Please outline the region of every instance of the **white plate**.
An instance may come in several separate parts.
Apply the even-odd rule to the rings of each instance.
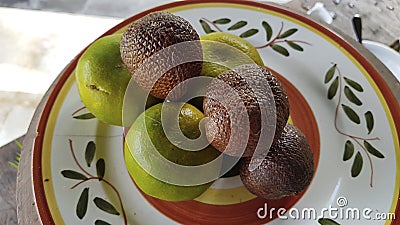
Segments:
[[[391,212],[399,218],[399,172],[400,157],[399,142],[400,120],[398,100],[381,75],[375,68],[356,48],[327,28],[309,19],[280,7],[258,3],[232,0],[218,3],[186,1],[169,4],[152,10],[166,10],[187,19],[202,36],[209,29],[226,31],[239,35],[247,35],[246,40],[256,46],[266,65],[278,75],[287,90],[291,106],[291,121],[304,132],[314,153],[316,173],[309,187],[297,196],[289,197],[276,201],[268,201],[251,195],[242,185],[238,177],[218,179],[211,188],[196,200],[176,203],[161,201],[142,194],[132,182],[124,164],[122,128],[109,126],[99,122],[95,119],[79,120],[73,117],[87,111],[74,112],[82,106],[75,83],[74,71],[79,55],[61,74],[50,94],[36,128],[37,132],[33,152],[33,186],[37,207],[43,224],[100,224],[102,220],[110,224],[263,224],[318,224],[319,217],[330,218],[342,224],[397,224],[391,220],[376,218]],[[105,35],[120,31],[133,21],[149,12],[148,11],[129,18],[109,31]],[[99,181],[96,177],[96,163],[103,160],[105,164],[104,180]],[[85,160],[86,148],[93,142],[96,146],[95,159]],[[221,18],[230,19],[228,24],[219,24],[211,22]],[[235,29],[227,29],[241,20],[245,26]],[[271,39],[266,34],[266,22],[270,25],[272,32]],[[276,212],[285,211],[288,219],[278,218]],[[335,73],[327,76],[329,69]],[[346,218],[353,215],[361,218]],[[343,159],[345,151],[348,159]]]
[[[363,40],[363,45],[370,51],[379,59],[380,59],[387,68],[395,75],[398,80],[400,80],[400,53],[395,51],[395,50],[381,43],[376,42],[367,40]]]

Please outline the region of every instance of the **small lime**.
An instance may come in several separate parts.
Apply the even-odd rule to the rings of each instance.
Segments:
[[[113,125],[122,126],[122,112],[125,94],[127,87],[131,79],[131,75],[125,67],[121,59],[120,52],[120,46],[121,34],[115,34],[100,38],[91,44],[81,56],[77,64],[75,76],[76,77],[79,94],[82,101],[86,108],[97,118],[104,123]],[[149,96],[148,101],[151,105],[157,102],[154,97]],[[132,84],[131,89],[135,89],[136,84]],[[144,105],[141,110],[137,115],[144,111]]]
[[[212,181],[197,185],[177,185],[158,179],[153,176],[139,164],[139,161],[153,172],[160,172],[171,173],[154,158],[159,154],[172,163],[187,166],[196,166],[203,165],[213,160],[219,156],[221,153],[209,145],[203,149],[198,151],[190,151],[181,149],[170,142],[166,135],[161,123],[162,107],[167,104],[172,105],[177,103],[162,103],[151,107],[141,114],[136,120],[127,133],[125,140],[125,147],[124,151],[126,164],[128,171],[138,187],[145,193],[149,195],[163,200],[172,201],[181,201],[194,199],[203,193],[212,183]],[[184,104],[179,113],[179,123],[180,129],[185,136],[190,139],[196,139],[201,135],[199,127],[199,123],[204,117],[203,113],[190,104]],[[198,173],[186,178],[200,177],[205,174]],[[213,168],[212,172],[218,174],[220,168]],[[159,153],[154,153],[153,148]]]
[[[221,32],[213,32],[200,37],[200,38],[202,44],[204,61],[201,75],[215,77],[219,74],[225,71],[233,68],[240,65],[245,64],[249,64],[254,63],[259,65],[264,66],[263,62],[256,48],[251,44],[247,41],[240,37],[229,33]]]

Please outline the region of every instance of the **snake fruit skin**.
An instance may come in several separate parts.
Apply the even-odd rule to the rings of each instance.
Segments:
[[[206,124],[206,133],[213,146],[217,149],[229,155],[247,157],[252,156],[259,141],[268,138],[273,138],[274,142],[279,138],[287,122],[289,115],[289,102],[286,92],[278,79],[269,71],[264,67],[259,66],[255,64],[245,64],[220,74],[216,77],[220,82],[216,81],[211,83],[207,88],[203,104],[204,115],[210,119]],[[238,102],[242,102],[246,109],[248,115],[249,123],[250,124],[243,124],[243,114],[238,112]],[[265,126],[263,127],[261,119],[261,110],[266,111],[267,119],[276,123],[275,127]],[[247,125],[250,126],[249,133],[249,137],[244,137],[244,130]],[[242,141],[247,141],[245,151],[236,146],[243,146]],[[229,97],[233,91],[236,92],[239,98]],[[264,129],[264,136],[260,137],[261,129]],[[224,107],[222,101],[226,103]],[[274,134],[274,137],[268,137]],[[229,145],[227,144],[232,141]]]
[[[251,162],[251,158],[245,158],[242,162],[240,170],[240,177],[245,187],[252,193],[260,197],[268,199],[277,199],[298,193],[306,188],[311,182],[314,172],[314,164],[313,155],[309,145],[305,137],[299,129],[287,123],[281,136],[270,149],[267,155],[264,159],[257,159]],[[251,163],[256,163],[260,165],[254,170],[250,172],[248,168]]]
[[[182,59],[192,57],[202,59],[202,49],[199,40],[199,36],[190,23],[181,17],[165,12],[153,12],[133,22],[124,33],[121,42],[120,50],[123,61],[126,66],[139,86],[150,92],[150,94],[158,98],[165,99],[166,97],[175,86],[186,79],[200,75],[202,67],[202,61],[197,61],[184,63],[176,66],[174,64]],[[197,41],[190,44],[184,51],[175,49],[174,45],[178,43],[187,42],[188,41]],[[173,94],[171,99],[177,99],[185,93],[185,89],[184,85],[180,85],[177,91]],[[171,50],[162,52],[156,60],[148,59],[154,54],[167,47]],[[166,71],[164,74],[160,75],[160,71]]]

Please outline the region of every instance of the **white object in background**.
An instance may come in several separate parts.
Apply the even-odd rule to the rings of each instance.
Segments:
[[[7,63],[0,63],[0,91],[13,92],[17,92],[37,94],[43,94],[50,86],[58,73],[54,73],[54,75],[50,75],[47,73],[36,69],[32,69],[25,67],[19,66],[15,64]]]
[[[10,101],[0,101],[0,147],[22,135],[26,132],[37,104],[36,99],[43,95],[64,67],[87,45],[110,28],[119,23],[119,19],[48,12],[7,8],[0,8],[0,45],[2,50],[0,54],[0,91],[2,99],[9,95]],[[25,99],[26,95],[37,95],[33,98]]]
[[[15,106],[12,110],[8,115],[5,121],[5,123],[3,128],[0,132],[0,146],[2,146],[19,137],[25,134],[32,119],[35,109],[36,108],[30,108],[19,106]]]
[[[400,53],[396,52],[395,50],[381,43],[365,40],[362,41],[363,45],[371,52],[380,60],[381,60],[384,65],[394,74],[396,78],[400,81]]]
[[[333,20],[331,13],[325,8],[323,3],[319,2],[316,2],[312,8],[307,11],[307,14],[314,18],[319,19],[320,19],[328,24],[330,24],[334,21]]]
[[[12,91],[28,93],[39,93],[44,94],[54,80],[62,70],[79,52],[96,38],[115,25],[120,22],[120,20],[109,18],[76,15],[60,13],[4,8],[0,8],[0,45],[3,49],[0,53],[0,91]]]

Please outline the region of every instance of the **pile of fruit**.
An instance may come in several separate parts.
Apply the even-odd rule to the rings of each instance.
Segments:
[[[124,152],[127,169],[138,187],[146,194],[166,201],[182,201],[196,198],[209,188],[213,181],[225,173],[224,154],[237,159],[228,169],[235,166],[240,168],[240,177],[244,185],[251,193],[266,199],[276,199],[295,194],[303,190],[310,184],[314,171],[313,156],[305,136],[294,126],[287,123],[289,115],[289,102],[286,92],[277,78],[265,68],[263,62],[256,49],[249,43],[241,38],[231,34],[220,32],[211,33],[200,37],[188,21],[178,16],[164,12],[154,12],[132,23],[123,34],[115,34],[98,39],[84,52],[77,65],[76,76],[79,94],[86,108],[102,122],[112,125],[127,127]],[[200,77],[207,77],[211,79],[204,88],[189,85],[185,82]],[[202,92],[202,97],[195,96],[189,102],[184,101],[190,92]],[[135,98],[130,98],[125,94],[133,90]],[[126,111],[126,105],[130,105],[134,110]],[[127,121],[133,122],[127,125]]]

